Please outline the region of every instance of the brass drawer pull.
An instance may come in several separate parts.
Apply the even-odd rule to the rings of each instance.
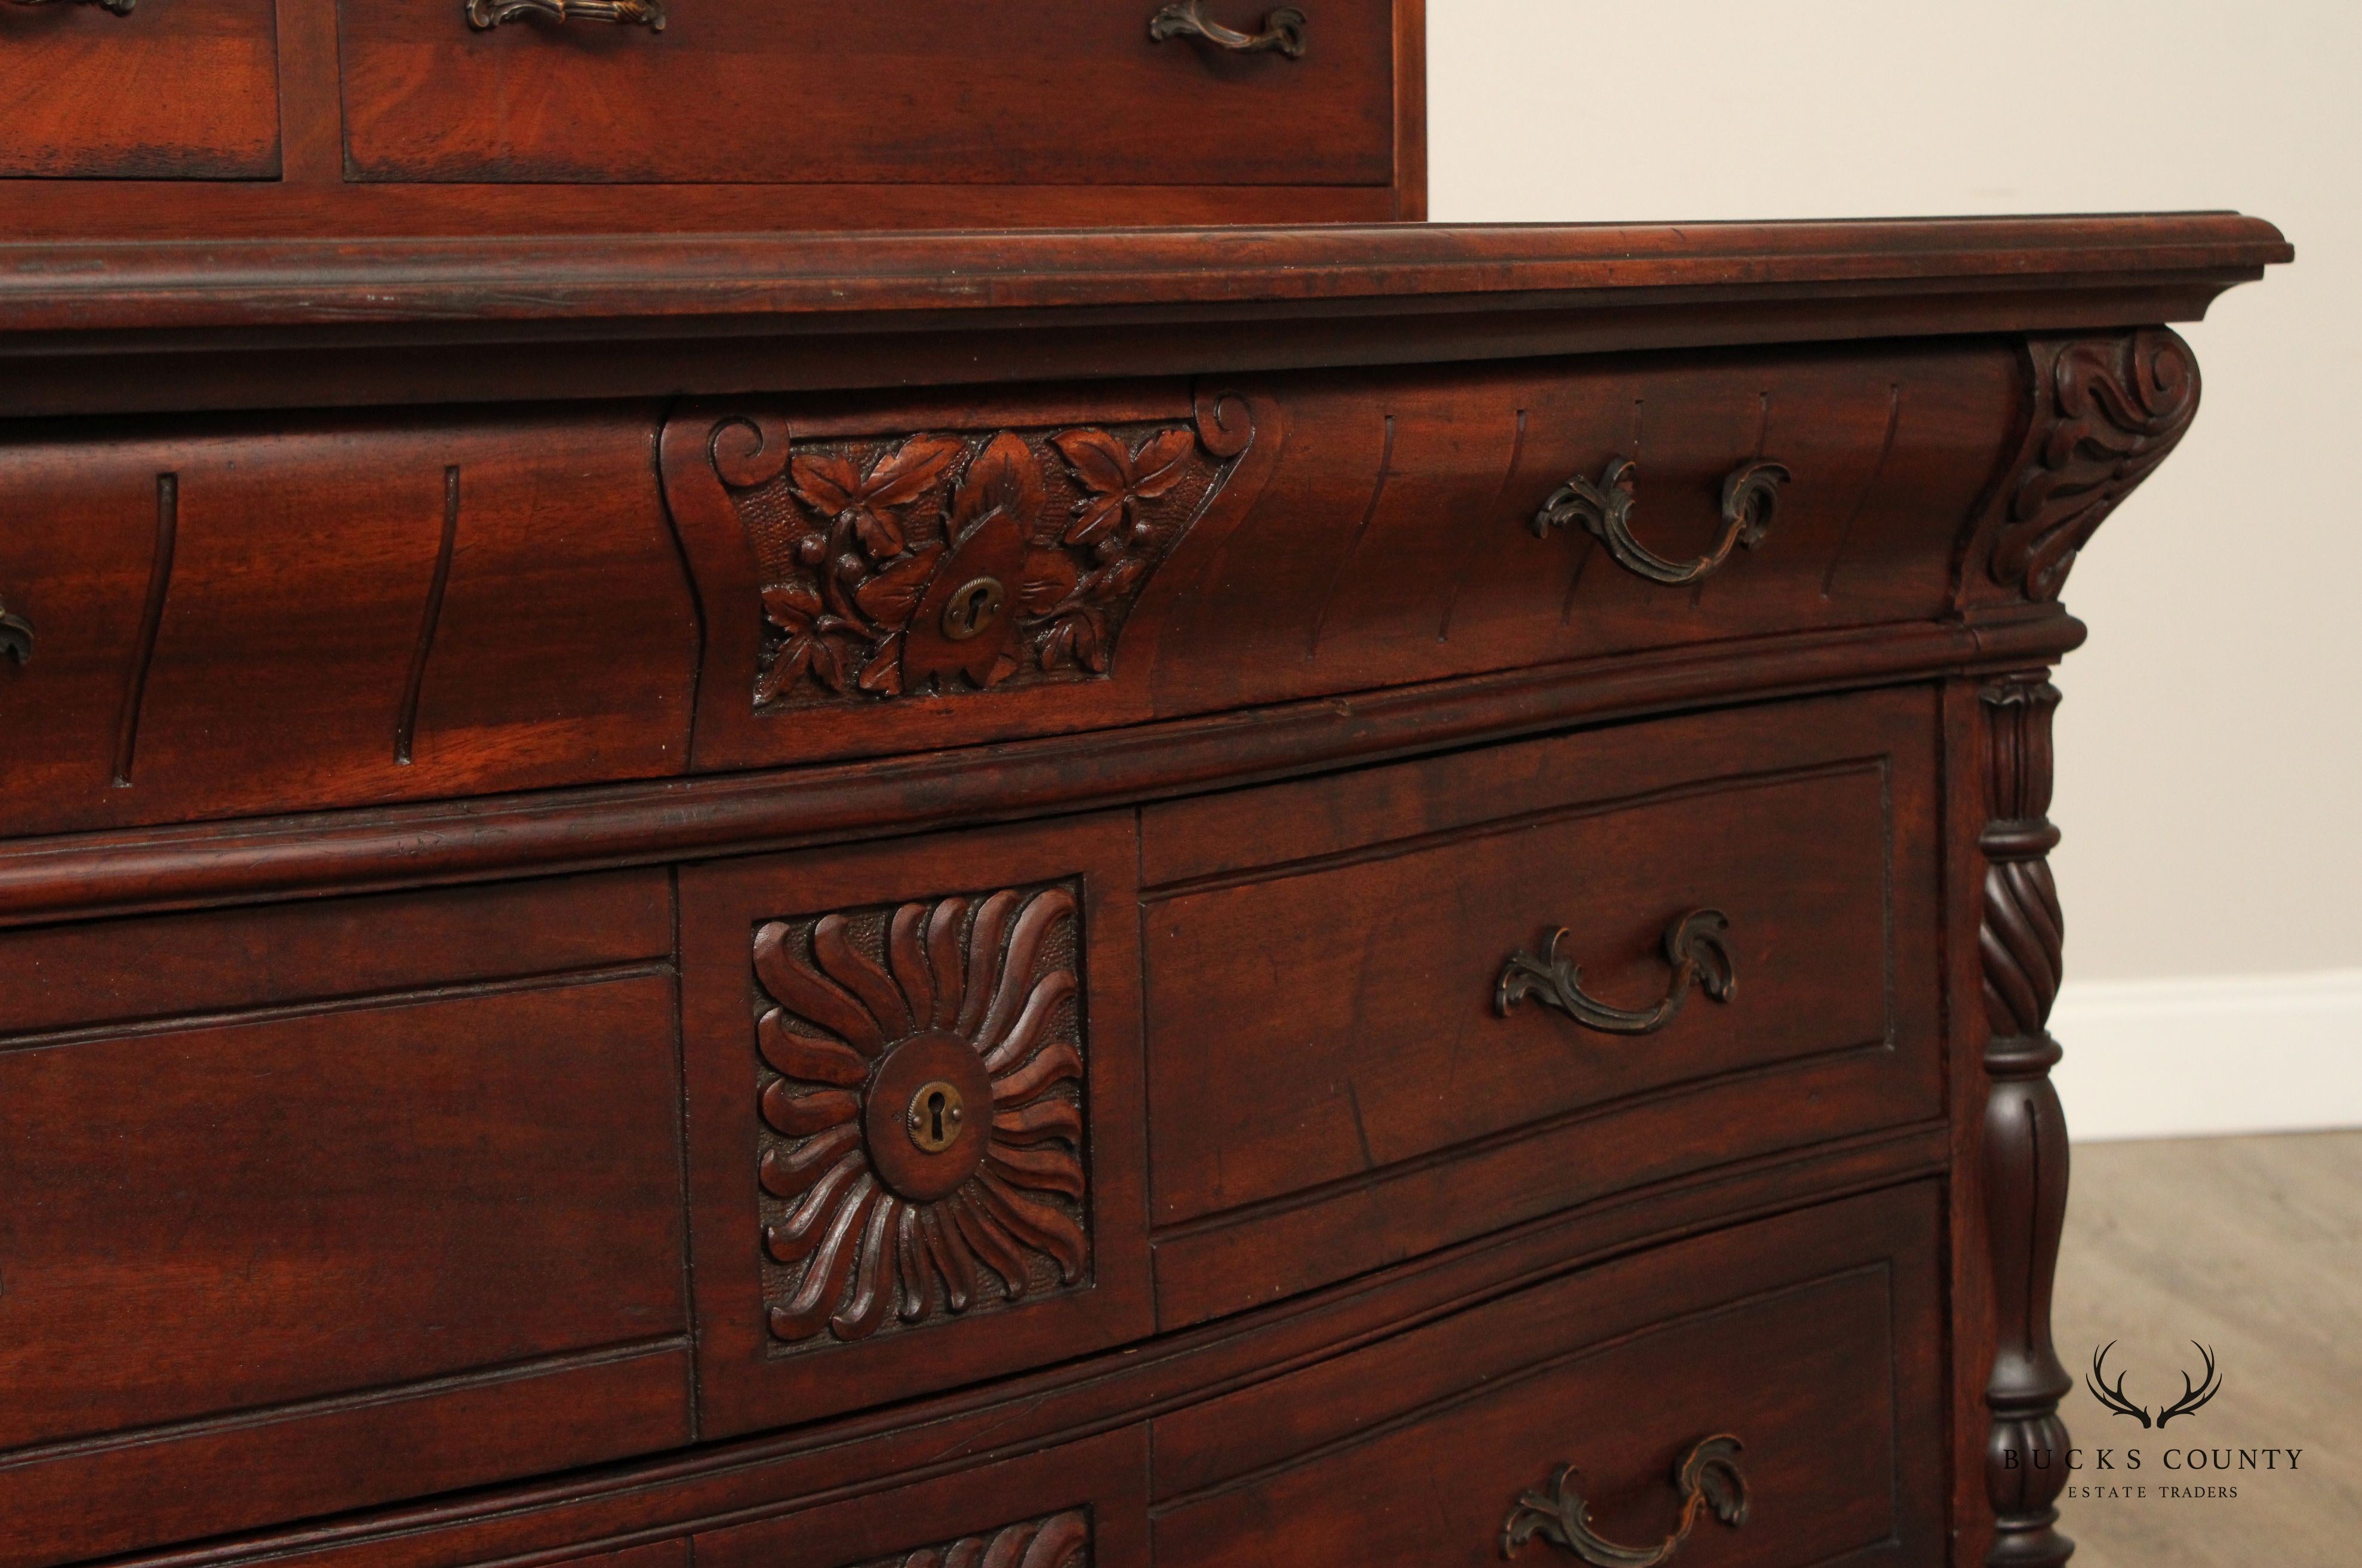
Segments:
[[[1264,17],[1261,30],[1251,35],[1207,19],[1203,14],[1204,0],[1175,0],[1159,10],[1150,24],[1150,36],[1159,44],[1177,37],[1198,38],[1222,50],[1238,52],[1275,51],[1293,61],[1303,57],[1306,51],[1307,14],[1292,6],[1274,10]]]
[[[466,12],[470,26],[482,31],[530,17],[543,17],[557,22],[579,20],[644,26],[654,31],[663,31],[667,21],[663,0],[467,0]]]
[[[1618,456],[1609,461],[1596,484],[1577,474],[1552,494],[1531,522],[1538,538],[1578,521],[1606,546],[1617,562],[1638,575],[1666,585],[1694,584],[1722,568],[1737,547],[1755,548],[1766,536],[1776,511],[1778,487],[1792,479],[1789,469],[1776,461],[1756,460],[1742,465],[1725,479],[1721,498],[1722,534],[1711,550],[1694,559],[1680,562],[1658,555],[1640,543],[1630,527],[1637,462]]]
[[[12,656],[20,667],[28,663],[32,652],[34,633],[31,624],[22,617],[7,612],[5,603],[0,603],[0,651]]]
[[[1636,1548],[1618,1545],[1597,1535],[1591,1526],[1588,1505],[1573,1486],[1573,1468],[1562,1466],[1552,1476],[1550,1493],[1526,1492],[1514,1505],[1503,1528],[1501,1555],[1510,1559],[1537,1536],[1595,1568],[1657,1568],[1669,1562],[1690,1534],[1701,1514],[1710,1507],[1719,1522],[1735,1529],[1746,1523],[1749,1506],[1746,1482],[1735,1461],[1742,1446],[1735,1436],[1721,1434],[1700,1440],[1684,1453],[1675,1466],[1672,1479],[1683,1498],[1679,1522],[1673,1533],[1655,1547]]]
[[[97,5],[116,16],[128,16],[134,9],[138,0],[7,0],[12,4],[22,6],[39,6],[57,4]]]
[[[1579,967],[1558,951],[1568,933],[1563,927],[1553,930],[1540,958],[1519,951],[1509,957],[1496,985],[1496,1007],[1502,1017],[1527,997],[1564,1012],[1584,1027],[1608,1033],[1639,1035],[1656,1032],[1680,1014],[1694,984],[1716,1002],[1728,1002],[1736,988],[1732,961],[1722,934],[1728,927],[1727,918],[1718,911],[1705,908],[1677,917],[1664,933],[1663,950],[1672,970],[1665,997],[1650,1009],[1621,1009],[1584,993]]]

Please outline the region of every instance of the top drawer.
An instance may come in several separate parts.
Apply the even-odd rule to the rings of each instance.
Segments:
[[[0,8],[0,94],[9,105],[9,135],[0,146],[0,177],[159,179],[270,179],[280,173],[274,0],[77,0],[73,4],[9,5]]]
[[[1160,0],[889,0],[786,6],[640,0],[621,7],[579,5],[561,22],[553,0],[344,0],[339,8],[349,172],[360,181],[1159,185],[1388,184],[1394,166],[1394,6],[1386,0],[1314,0],[1299,58],[1275,48],[1230,49],[1203,38],[1151,36]],[[1264,26],[1262,0],[1209,0],[1163,8],[1254,34]],[[619,9],[641,21],[589,16]]]
[[[840,394],[682,404],[668,419],[661,455],[666,491],[706,614],[693,763],[701,769],[761,767],[1089,730],[1653,649],[1935,619],[1948,606],[1958,543],[2019,415],[2020,373],[2005,344],[1987,342],[1615,357],[1154,382],[876,398]]]

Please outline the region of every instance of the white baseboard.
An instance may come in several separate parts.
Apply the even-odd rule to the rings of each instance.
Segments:
[[[2085,1142],[2362,1127],[2362,969],[2312,974],[2149,981],[2070,981],[2061,989],[2050,1023],[2065,1055],[2054,1075],[2073,1140]]]

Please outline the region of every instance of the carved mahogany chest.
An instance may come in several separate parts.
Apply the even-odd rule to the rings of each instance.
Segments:
[[[0,15],[17,110],[0,167],[0,1568],[90,1562],[278,1568],[1427,1568],[1464,1562],[2057,1564],[2060,1370],[2046,1323],[2066,1163],[2044,1020],[2058,977],[2046,668],[2083,635],[2057,601],[2077,550],[2188,426],[2198,370],[2168,326],[2290,253],[2269,225],[2235,215],[1665,227],[1427,227],[1417,3],[723,6],[712,0],[15,0]]]

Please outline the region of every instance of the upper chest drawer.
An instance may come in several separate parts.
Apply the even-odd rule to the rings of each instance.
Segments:
[[[9,105],[9,134],[0,148],[0,176],[122,179],[248,179],[275,177],[280,171],[274,0],[90,0],[27,4],[0,6],[0,97]]]
[[[1162,6],[1162,0],[833,0],[789,6],[680,0],[560,6],[554,0],[342,0],[339,9],[349,171],[368,181],[1103,185],[1387,184],[1394,175],[1394,6],[1387,0],[1313,0],[1302,29],[1254,48],[1187,33],[1198,18],[1245,44],[1266,32],[1262,0]],[[1161,6],[1184,26],[1160,39],[1151,30]]]
[[[562,785],[677,772],[685,750],[697,645],[694,605],[656,492],[648,419],[606,410],[558,418],[519,413],[374,423],[303,418],[40,435],[0,443],[0,604],[11,620],[0,653],[0,719],[11,738],[0,831],[60,831]]]
[[[1641,356],[1354,371],[890,402],[847,397],[691,404],[668,421],[662,458],[667,494],[699,583],[707,635],[694,760],[705,769],[881,754],[1205,713],[1689,644],[1932,619],[1949,604],[1957,544],[2018,416],[2019,370],[2000,343]]]

